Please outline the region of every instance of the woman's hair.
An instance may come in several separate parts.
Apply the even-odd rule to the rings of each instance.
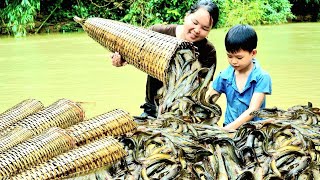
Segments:
[[[232,27],[227,33],[225,37],[225,47],[227,52],[234,53],[240,51],[238,50],[242,50],[252,52],[253,49],[256,49],[257,45],[258,38],[256,33],[254,29],[249,25],[243,25],[239,24]]]
[[[216,25],[219,17],[219,9],[217,5],[210,0],[199,0],[199,1],[195,3],[195,4],[191,6],[190,11],[189,9],[188,13],[192,13],[196,12],[199,8],[203,8],[208,11],[213,21],[212,29],[215,25]]]

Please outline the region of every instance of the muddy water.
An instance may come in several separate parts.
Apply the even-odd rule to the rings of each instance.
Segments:
[[[87,118],[118,108],[128,111],[133,115],[141,114],[140,106],[144,101],[146,74],[130,65],[119,68],[112,67],[109,59],[110,53],[104,48],[83,33],[55,34],[49,34],[35,35],[17,39],[9,37],[0,37],[0,113],[27,98],[35,98],[48,105],[61,98],[66,98],[81,103],[86,112]],[[269,72],[272,78],[273,94],[267,97],[267,107],[277,106],[284,109],[294,105],[312,102],[314,106],[320,107],[320,28],[320,23],[300,23],[271,26],[261,26],[255,27],[259,37],[257,58],[264,69]],[[210,34],[209,39],[215,44],[218,54],[218,64],[216,74],[228,65],[224,48],[224,37],[227,29],[213,29]],[[221,97],[218,102],[224,111],[225,105],[225,98]]]

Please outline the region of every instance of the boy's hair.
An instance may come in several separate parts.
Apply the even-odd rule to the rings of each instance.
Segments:
[[[192,13],[196,12],[199,8],[203,8],[208,11],[213,21],[213,22],[212,28],[216,25],[219,17],[219,9],[217,5],[210,0],[199,0],[194,4],[193,4],[188,12],[188,13]]]
[[[256,49],[258,40],[257,35],[254,29],[249,25],[243,25],[239,24],[232,27],[228,32],[225,37],[225,47],[227,52],[232,53],[239,52],[237,51],[242,50],[252,52],[253,49]]]

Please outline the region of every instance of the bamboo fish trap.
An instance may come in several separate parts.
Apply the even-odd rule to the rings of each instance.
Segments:
[[[19,143],[24,141],[32,137],[40,134],[48,129],[52,127],[57,127],[66,128],[70,126],[78,123],[84,120],[84,112],[78,104],[67,99],[60,99],[49,106],[38,112],[22,120],[11,126],[5,131],[3,132],[4,134],[0,139],[0,153],[10,148]]]
[[[75,140],[76,145],[82,145],[94,140],[98,139],[104,136],[114,136],[123,135],[126,133],[135,131],[137,124],[133,121],[133,117],[129,115],[129,113],[119,109],[116,109],[111,111],[92,118],[88,120],[81,122],[66,129],[71,137]]]
[[[190,42],[184,41],[174,37],[149,30],[141,27],[137,27],[132,25],[112,20],[100,18],[89,18],[86,20],[74,16],[74,20],[80,24],[90,37],[112,52],[119,52],[123,59],[127,61],[128,63],[145,72],[151,76],[160,80],[165,84],[169,83],[167,74],[170,62],[178,50],[183,49],[189,49],[193,51],[196,49]]]
[[[4,130],[11,125],[27,117],[28,116],[33,114],[41,110],[44,106],[40,101],[33,99],[26,99],[12,107],[4,112],[0,114],[0,132]]]
[[[30,139],[23,142],[0,154],[0,179],[5,177],[9,177],[21,172],[25,169],[46,161],[53,157],[72,149],[75,145],[73,140],[71,136],[69,136],[65,130],[57,127],[54,127],[43,133]]]
[[[0,144],[4,146],[0,148],[2,152],[0,155],[0,179],[11,178],[15,175],[57,156],[73,149],[78,146],[81,151],[85,151],[84,155],[89,157],[82,157],[91,159],[90,153],[86,154],[90,149],[91,146],[85,145],[97,140],[102,139],[106,136],[112,136],[123,135],[129,132],[134,132],[137,126],[128,112],[118,109],[116,109],[71,126],[66,129],[64,129],[57,127],[53,127],[45,131],[38,135],[35,135],[33,130],[27,127],[19,126],[15,126],[14,131],[10,131],[5,138],[1,139]],[[51,169],[55,174],[51,178],[60,178],[63,176],[75,175],[94,170],[114,161],[116,161],[125,154],[124,150],[114,150],[115,147],[121,148],[114,140],[108,138],[106,145],[115,146],[113,147],[105,147],[110,150],[110,157],[104,160],[102,159],[96,159],[92,161],[92,165],[88,164],[83,164],[84,167],[78,167],[75,169],[65,170],[69,172],[60,172],[60,165],[58,168],[59,170]],[[56,160],[61,163],[70,159],[71,154],[69,153],[64,160]],[[44,172],[41,172],[43,175],[36,178],[45,179],[49,175]],[[56,103],[60,105],[67,100],[62,100],[62,102],[58,101]],[[78,150],[73,151],[77,153],[84,153]],[[92,151],[103,151],[98,149],[92,149]],[[85,158],[82,163],[88,163]],[[50,107],[52,110],[58,107]],[[73,162],[69,162],[71,166]],[[47,121],[53,121],[51,119]]]
[[[116,162],[122,158],[127,155],[122,144],[112,137],[105,137],[92,142],[74,149],[50,159],[44,163],[40,164],[35,167],[25,171],[17,175],[12,177],[11,179],[19,179],[23,180],[30,179],[40,179],[44,180],[49,179],[59,179],[63,178],[74,177],[82,174],[86,174]]]

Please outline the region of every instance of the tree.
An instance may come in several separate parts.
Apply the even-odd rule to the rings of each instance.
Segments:
[[[4,0],[6,1],[1,4],[0,14],[2,26],[6,29],[5,30],[8,34],[12,34],[16,36],[25,36],[27,33],[27,28],[31,29],[35,26],[34,22],[34,18],[39,10],[40,10],[40,0]]]

